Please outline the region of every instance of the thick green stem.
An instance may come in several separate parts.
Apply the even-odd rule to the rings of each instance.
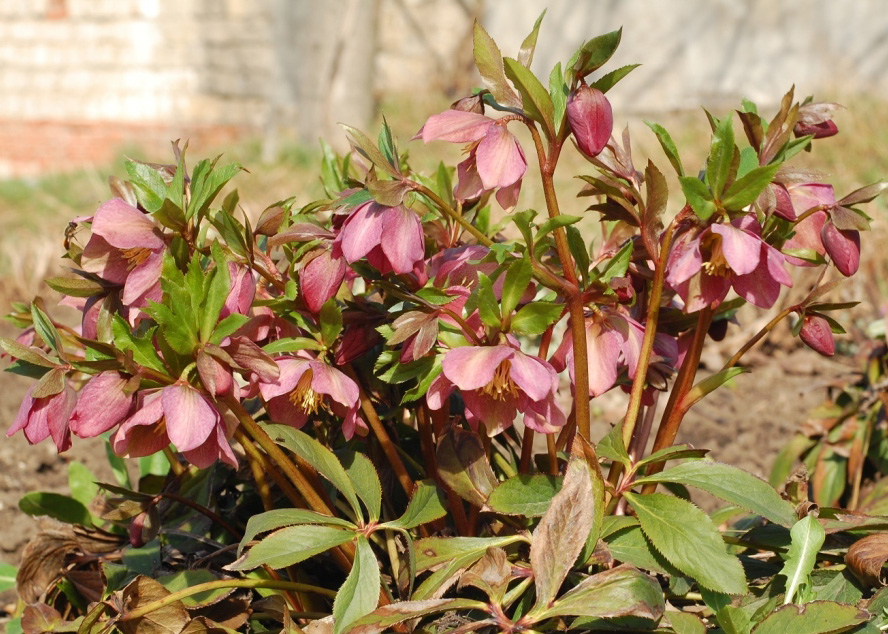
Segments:
[[[336,598],[336,591],[313,585],[281,580],[251,579],[221,579],[192,586],[170,594],[161,599],[144,605],[122,615],[119,621],[128,621],[141,618],[154,611],[162,608],[193,595],[221,588],[246,588],[255,589],[259,588],[289,590],[299,592],[310,592],[330,598]]]

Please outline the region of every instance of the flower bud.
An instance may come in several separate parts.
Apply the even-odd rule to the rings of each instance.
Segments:
[[[838,133],[838,129],[832,118],[833,114],[840,106],[834,103],[808,103],[801,106],[798,113],[798,120],[793,130],[796,137],[813,135],[815,139],[830,137]]]
[[[583,84],[569,96],[566,108],[567,116],[570,127],[579,148],[586,156],[592,157],[598,155],[606,145],[611,135],[613,128],[613,118],[611,105],[603,93],[599,90]]]
[[[835,343],[832,331],[830,326],[826,319],[818,315],[805,315],[803,318],[803,323],[799,334],[802,341],[810,348],[824,356],[833,356],[835,352]]]
[[[859,232],[855,230],[839,230],[831,221],[827,221],[821,229],[821,239],[826,251],[839,271],[845,276],[849,277],[855,274],[859,268],[860,256],[860,239]]]

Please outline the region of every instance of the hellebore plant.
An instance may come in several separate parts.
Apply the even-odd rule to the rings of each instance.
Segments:
[[[321,201],[275,201],[256,220],[241,215],[236,191],[219,196],[241,167],[203,160],[190,168],[177,144],[174,166],[127,161],[128,182],[112,182],[113,198],[82,219],[65,248],[73,276],[46,280],[80,316],[79,328],[51,315],[42,299],[15,305],[9,319],[26,331],[16,340],[0,340],[13,371],[36,379],[8,433],[22,431],[32,444],[51,436],[60,452],[76,437],[105,435],[117,482],[98,484],[81,464],[71,470],[73,498],[37,492],[23,498],[22,510],[62,521],[37,533],[18,573],[22,629],[140,632],[544,632],[549,631],[772,632],[881,631],[888,627],[886,590],[875,592],[886,547],[867,558],[854,545],[888,526],[884,517],[843,513],[818,480],[812,505],[804,477],[782,469],[772,485],[735,467],[704,459],[707,450],[673,443],[691,406],[745,370],[742,356],[784,320],[792,319],[801,342],[832,356],[841,327],[832,315],[852,306],[823,297],[857,270],[867,217],[858,207],[881,193],[881,183],[836,198],[830,185],[791,165],[794,156],[837,132],[833,104],[796,103],[791,90],[768,120],[747,100],[736,114],[746,142],[737,143],[733,114],[708,115],[713,137],[706,163],[687,170],[667,130],[649,123],[675,175],[673,186],[652,160],[636,170],[628,128],[615,140],[609,93],[635,66],[600,72],[620,43],[620,30],[592,38],[542,83],[530,70],[540,21],[514,58],[504,56],[481,26],[474,27],[474,54],[484,86],[424,122],[413,151],[435,151],[437,141],[465,144],[466,159],[427,176],[413,170],[386,123],[376,140],[345,125],[353,151],[339,158],[324,144]],[[779,312],[717,371],[697,380],[703,346],[724,334],[743,303]],[[591,437],[591,401],[619,386],[626,412],[604,437]],[[859,508],[863,450],[876,423],[847,429],[852,447],[829,455],[856,457],[851,508]],[[588,167],[574,191],[557,191],[554,176],[560,157],[575,146]],[[530,156],[538,162],[545,214],[529,209],[519,193]],[[560,202],[576,193],[603,232],[600,240],[577,229],[581,216],[562,214]],[[708,515],[688,500],[688,488],[703,490],[730,505]],[[140,459],[135,483],[120,456]],[[789,287],[801,301],[778,304]]]

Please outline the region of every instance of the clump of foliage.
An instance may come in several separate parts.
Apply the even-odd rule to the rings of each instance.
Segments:
[[[834,313],[849,307],[824,298],[842,278],[856,273],[867,216],[857,208],[882,191],[878,183],[838,198],[817,173],[790,166],[794,156],[836,132],[832,104],[795,101],[791,90],[769,120],[746,100],[737,114],[746,140],[735,136],[734,116],[709,114],[713,142],[706,163],[688,172],[667,130],[649,123],[676,174],[685,204],[669,212],[666,176],[652,161],[635,168],[628,130],[615,140],[608,92],[636,66],[601,72],[620,42],[619,30],[591,39],[543,82],[530,72],[539,20],[515,58],[505,57],[481,26],[475,28],[475,60],[486,87],[428,119],[414,140],[465,144],[465,160],[426,175],[414,171],[385,124],[376,140],[346,126],[354,151],[341,158],[326,150],[320,173],[327,197],[298,208],[292,198],[270,205],[254,225],[239,214],[237,192],[217,197],[241,167],[204,160],[190,169],[177,145],[174,166],[127,162],[128,182],[112,182],[113,198],[70,226],[65,245],[74,277],[46,280],[82,318],[76,328],[53,319],[41,299],[15,308],[11,319],[25,330],[18,339],[1,341],[15,372],[36,378],[10,431],[67,449],[72,437],[105,437],[118,482],[97,484],[84,467],[71,467],[72,497],[32,492],[21,503],[27,513],[49,516],[25,552],[17,583],[25,606],[20,626],[31,631],[215,632],[219,631],[360,632],[722,631],[732,633],[882,631],[888,623],[879,573],[843,560],[849,546],[886,527],[887,518],[857,513],[812,504],[800,478],[770,484],[738,468],[705,459],[706,450],[673,443],[688,409],[741,372],[743,355],[781,320],[796,315],[800,339],[823,354],[833,353]],[[769,309],[802,266],[822,272],[804,300],[783,311],[712,375],[696,379],[703,346],[722,335],[743,302]],[[589,162],[575,193],[592,201],[586,213],[600,220],[601,238],[581,234],[578,217],[562,214],[553,178],[560,155],[573,145]],[[626,393],[626,414],[603,439],[590,437],[590,400],[616,388]],[[529,156],[538,162],[545,213],[518,207]],[[730,506],[707,515],[689,500],[688,488],[709,492]],[[140,458],[136,481],[121,458]],[[523,148],[515,129],[526,128],[533,146]]]

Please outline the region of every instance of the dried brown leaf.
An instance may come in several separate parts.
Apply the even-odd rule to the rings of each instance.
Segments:
[[[124,634],[180,634],[190,620],[186,609],[180,601],[175,602],[152,611],[144,616],[133,619],[126,619],[127,613],[138,608],[160,600],[169,595],[169,591],[156,581],[146,576],[140,575],[129,584],[121,591],[123,614],[117,625]]]
[[[845,557],[845,562],[854,574],[863,582],[872,586],[886,585],[882,575],[882,569],[888,559],[888,533],[875,533],[859,540],[850,547]]]

